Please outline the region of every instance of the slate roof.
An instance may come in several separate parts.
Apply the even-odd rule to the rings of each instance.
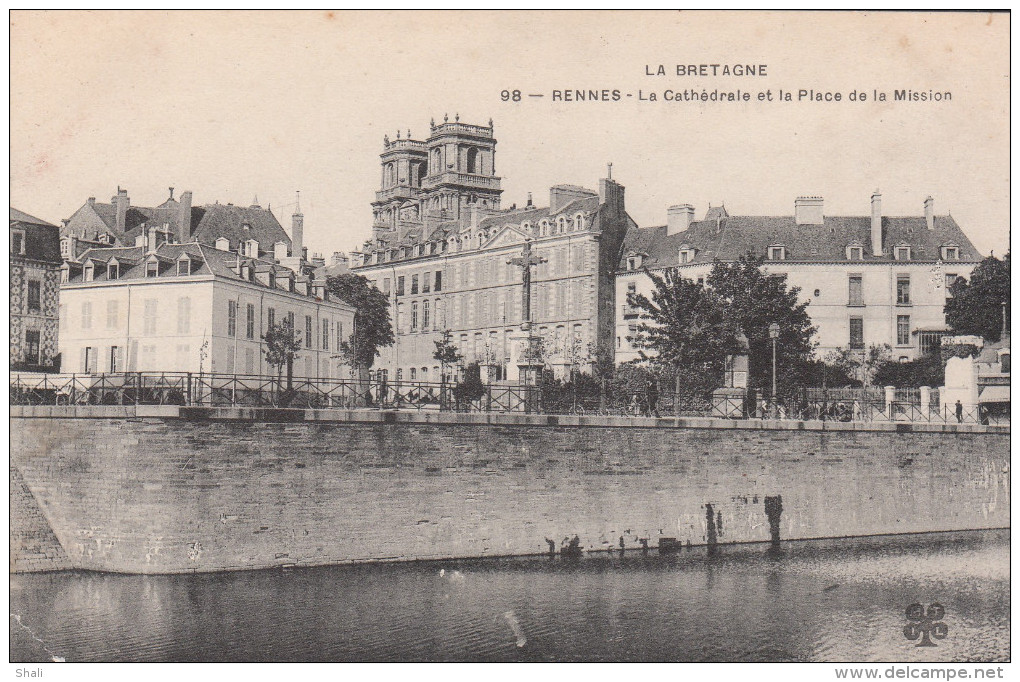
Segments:
[[[887,262],[893,260],[894,247],[903,244],[911,246],[911,261],[934,262],[941,259],[941,246],[954,245],[959,248],[960,262],[978,262],[983,258],[951,216],[935,216],[933,230],[928,230],[924,216],[882,217],[884,256],[875,257],[871,253],[871,216],[824,216],[822,225],[797,225],[794,216],[723,216],[725,208],[710,209],[714,218],[692,222],[688,230],[668,236],[666,226],[630,229],[626,235],[619,269],[625,269],[627,254],[640,253],[645,256],[644,265],[652,269],[678,265],[680,246],[688,245],[696,250],[693,264],[710,263],[717,258],[723,261],[732,261],[749,251],[764,257],[769,246],[781,245],[786,247],[786,260],[796,262],[847,262],[846,247],[851,244],[863,246],[863,262]]]
[[[272,212],[259,206],[237,206],[229,204],[208,204],[203,206],[193,206],[191,210],[191,238],[206,244],[213,245],[218,237],[227,237],[231,242],[231,250],[236,249],[239,241],[256,238],[264,252],[271,252],[275,243],[281,241],[290,246],[291,239]],[[94,202],[91,207],[113,235],[126,245],[133,245],[137,236],[141,233],[143,225],[161,227],[166,224],[176,231],[180,217],[180,203],[176,200],[168,200],[157,207],[130,206],[126,213],[124,234],[118,234],[116,227],[116,206],[111,203]],[[249,229],[243,229],[245,224],[250,225]]]
[[[10,228],[20,227],[24,231],[25,235],[24,252],[24,257],[29,259],[57,264],[61,262],[59,227],[11,207],[10,212]]]
[[[508,224],[519,226],[522,222],[529,221],[535,226],[544,218],[554,218],[560,215],[571,217],[580,212],[590,218],[591,214],[596,213],[599,207],[599,197],[595,195],[573,199],[554,213],[549,207],[529,207],[504,210],[480,219],[478,224],[480,229],[486,230],[499,229]],[[444,241],[452,235],[460,233],[468,228],[470,221],[466,220],[448,220],[435,224],[410,227],[399,240],[397,231],[383,231],[377,237],[366,242],[363,251],[367,253],[433,241]],[[384,246],[377,247],[377,240],[382,241]],[[428,235],[423,239],[422,234]]]

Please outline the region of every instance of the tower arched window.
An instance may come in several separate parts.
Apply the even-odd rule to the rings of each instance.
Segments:
[[[585,228],[584,215],[581,213],[579,213],[574,216],[574,230],[577,231],[583,230]]]
[[[557,228],[556,229],[556,233],[561,234],[566,232],[566,218],[563,216],[559,216],[556,221]]]
[[[440,148],[436,148],[433,152],[432,156],[433,162],[433,173],[436,174],[443,172],[442,161],[442,151]]]
[[[479,152],[477,148],[472,147],[468,149],[467,156],[467,173],[472,174],[480,173]]]
[[[392,187],[395,183],[395,171],[393,163],[388,163],[386,167],[386,181],[387,187]]]
[[[540,221],[540,236],[548,236],[549,232],[549,222],[546,218]]]

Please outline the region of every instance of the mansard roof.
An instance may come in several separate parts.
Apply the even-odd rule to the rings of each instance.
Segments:
[[[259,206],[240,206],[216,203],[191,207],[190,237],[211,245],[220,237],[231,239],[231,249],[235,248],[240,240],[255,239],[268,247],[280,240],[290,246],[291,239],[272,212]],[[158,207],[130,206],[126,212],[124,233],[120,235],[116,228],[116,204],[99,202],[87,203],[75,212],[75,216],[84,211],[91,209],[106,227],[108,232],[125,245],[132,245],[144,227],[160,227],[167,225],[176,232],[180,219],[180,203],[174,199],[169,199]],[[72,225],[69,232],[74,232],[76,228]],[[249,230],[243,229],[245,224],[249,225]]]
[[[59,227],[11,207],[10,212],[10,228],[21,228],[25,234],[24,249],[24,257],[34,260],[59,264],[61,261]]]
[[[978,262],[983,258],[951,216],[935,216],[934,229],[928,230],[924,216],[882,217],[882,226],[885,255],[875,257],[871,253],[871,216],[824,216],[822,225],[797,225],[794,216],[729,216],[720,206],[710,219],[692,222],[687,230],[668,236],[666,226],[629,229],[625,238],[624,252],[633,251],[649,254],[645,265],[652,269],[678,265],[680,245],[685,244],[696,250],[695,258],[685,265],[710,263],[715,259],[733,261],[749,251],[760,256],[766,256],[768,246],[781,245],[786,247],[785,261],[804,262],[847,262],[846,246],[863,246],[863,262],[887,262],[894,259],[893,247],[902,243],[911,246],[911,261],[934,262],[941,259],[941,246],[959,246],[959,260],[963,262]],[[625,269],[625,259],[621,259],[620,269]]]

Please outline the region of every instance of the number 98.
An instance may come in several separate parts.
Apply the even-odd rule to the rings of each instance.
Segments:
[[[508,101],[519,102],[521,99],[521,94],[520,90],[502,90],[501,95],[501,100],[505,102]]]

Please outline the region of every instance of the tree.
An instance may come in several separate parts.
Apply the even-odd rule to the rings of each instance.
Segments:
[[[687,388],[690,393],[702,393],[720,385],[726,356],[739,350],[738,329],[728,318],[722,298],[713,291],[681,275],[677,268],[669,268],[661,275],[647,272],[654,286],[651,301],[644,294],[631,294],[629,304],[641,310],[647,322],[640,323],[635,341],[642,359],[661,372],[678,379],[676,383],[678,389]],[[646,355],[644,349],[654,350],[654,356]]]
[[[826,385],[841,385],[843,376],[865,387],[872,385],[876,370],[891,359],[891,347],[887,344],[872,344],[866,351],[853,350],[849,348],[839,348],[827,353],[823,360],[826,366],[834,373],[827,375],[835,380],[825,381]]]
[[[776,323],[779,328],[776,350],[777,375],[783,377],[785,387],[797,382],[798,373],[812,359],[815,346],[812,337],[816,331],[807,312],[808,302],[799,302],[800,287],[788,288],[786,274],[768,273],[762,270],[764,259],[749,252],[734,262],[726,263],[716,260],[705,284],[722,299],[726,319],[741,330],[749,342],[749,387],[763,389],[772,385],[772,341],[769,335],[769,326]]]
[[[328,277],[327,286],[329,293],[355,309],[354,330],[349,340],[338,340],[338,349],[346,364],[361,372],[370,369],[379,353],[380,348],[392,345],[395,340],[390,318],[388,297],[370,284],[364,276],[351,273]]]
[[[445,329],[440,340],[434,342],[436,349],[432,357],[440,363],[442,375],[441,380],[445,384],[447,373],[447,368],[460,362],[463,358],[456,345],[452,344],[452,333],[450,329]]]
[[[964,335],[976,335],[993,342],[1000,340],[1003,323],[1003,302],[1006,302],[1006,314],[1008,322],[1010,309],[1010,253],[1008,252],[1001,261],[993,256],[986,257],[973,271],[969,282],[959,277],[950,287],[951,298],[947,299],[944,309],[947,323],[956,333]]]
[[[899,388],[916,388],[921,386],[936,387],[944,385],[944,365],[939,355],[927,355],[908,362],[887,361],[877,368],[874,378],[875,384],[881,386],[895,386]]]
[[[287,372],[287,387],[288,391],[292,389],[293,375],[293,361],[301,348],[301,335],[292,326],[288,318],[280,324],[270,326],[263,338],[266,344],[264,351],[267,364],[276,368],[276,374],[278,383],[285,365]]]

